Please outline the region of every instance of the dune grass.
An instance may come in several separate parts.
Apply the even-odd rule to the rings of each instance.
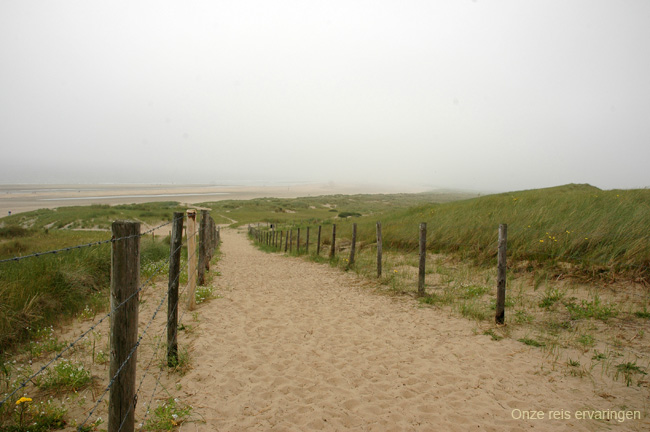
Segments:
[[[420,222],[428,222],[427,243],[426,295],[419,298],[421,307],[440,308],[476,322],[478,334],[488,335],[496,342],[506,337],[536,349],[542,349],[557,367],[565,368],[568,375],[593,376],[597,368],[614,380],[623,379],[617,365],[636,361],[640,368],[626,383],[647,385],[644,374],[650,367],[644,340],[650,305],[649,277],[650,253],[647,233],[650,227],[650,190],[602,191],[587,185],[568,185],[562,187],[502,194],[449,203],[421,205],[407,209],[390,210],[381,214],[343,219],[331,217],[311,226],[310,253],[306,258],[374,279],[389,293],[416,295],[418,264],[418,227]],[[495,326],[497,228],[500,223],[508,223],[508,264],[505,327]],[[376,220],[381,220],[383,237],[383,275],[376,280]],[[358,223],[355,265],[349,265],[351,223]],[[278,225],[279,230],[293,229],[294,235],[299,226],[303,234],[308,225],[297,220],[292,223]],[[337,224],[335,257],[329,258],[333,222]],[[318,224],[322,227],[320,256],[315,254]],[[271,246],[260,245],[261,250],[278,251]],[[292,255],[297,255],[294,243]]]
[[[650,229],[650,190],[623,190],[603,191],[588,185],[568,185],[562,187],[507,193],[442,204],[426,204],[406,209],[387,211],[377,215],[341,219],[330,217],[319,222],[323,227],[323,238],[327,243],[331,236],[331,223],[337,223],[337,241],[344,244],[350,241],[352,223],[358,223],[357,238],[361,246],[376,244],[376,220],[382,220],[383,249],[411,253],[418,249],[418,228],[420,222],[427,222],[427,250],[431,253],[450,253],[479,265],[493,265],[496,258],[499,223],[508,223],[508,259],[515,270],[530,270],[540,266],[550,269],[555,276],[568,274],[589,278],[625,278],[650,281],[650,244],[647,240]],[[294,221],[293,228],[308,226],[304,221]]]
[[[0,264],[0,355],[20,341],[30,340],[38,329],[49,326],[62,318],[72,316],[87,308],[97,312],[108,305],[108,289],[110,282],[110,243],[75,250]],[[184,210],[176,202],[109,206],[105,205],[60,208],[56,210],[40,210],[2,218],[0,224],[0,259],[4,259],[110,239],[110,224],[117,219],[130,219],[152,224],[158,224],[172,219],[174,211]],[[169,257],[169,241],[163,237],[144,236],[141,240],[141,267],[145,276]]]

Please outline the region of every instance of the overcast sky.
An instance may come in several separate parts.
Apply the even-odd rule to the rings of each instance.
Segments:
[[[412,1],[297,0],[171,1],[56,1],[0,0],[0,182],[197,182],[288,181],[393,183],[499,191],[524,189],[571,183],[589,183],[604,189],[650,187],[650,0]]]

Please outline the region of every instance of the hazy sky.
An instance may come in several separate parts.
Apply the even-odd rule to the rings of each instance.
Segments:
[[[650,1],[607,0],[469,1],[240,0],[230,1],[58,1],[0,0],[0,182],[159,182],[319,181],[411,184],[486,190],[516,190],[576,182],[607,188],[650,187]]]

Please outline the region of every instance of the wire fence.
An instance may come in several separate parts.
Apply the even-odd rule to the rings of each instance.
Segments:
[[[145,281],[139,284],[136,289],[117,304],[113,305],[108,312],[104,314],[72,341],[41,366],[36,372],[32,373],[6,393],[0,402],[0,414],[7,403],[15,398],[31,383],[35,383],[37,378],[74,349],[103,323],[144,292],[159,275],[169,266],[171,276],[171,259],[179,260],[181,248],[188,248],[188,260],[169,280],[170,288],[174,283],[177,288],[181,273],[185,271],[197,273],[196,266],[191,269],[190,264],[196,255],[200,256],[200,261],[211,258],[213,249],[217,247],[220,240],[212,219],[206,211],[202,218],[209,218],[210,224],[205,225],[207,229],[211,229],[210,234],[193,228],[182,243],[180,236],[177,248],[170,247],[170,253],[167,259],[158,262]],[[99,408],[106,396],[114,387],[118,379],[141,345],[144,338],[148,336],[159,312],[170,296],[170,290],[165,290],[150,318],[143,324],[143,328],[134,345],[129,347],[125,358],[119,365],[111,366],[111,370],[116,370],[109,380],[107,385],[97,399],[82,422],[78,423],[77,430],[86,430],[88,423]],[[117,237],[114,235],[111,239],[26,255],[3,260],[0,263],[14,262],[45,255],[63,253],[94,246],[110,243],[119,244],[126,241],[140,238],[170,224],[176,224],[174,229],[178,231],[179,224],[182,231],[184,215],[176,212],[174,217],[171,221],[136,234]],[[133,415],[138,396],[162,345],[162,338],[160,338],[142,373],[139,384],[135,392],[133,403],[128,404],[128,410],[119,421],[119,426],[109,424],[111,430],[132,430],[134,426],[128,424],[127,418]],[[198,235],[202,241],[199,250],[189,250],[188,242]],[[172,306],[174,310],[178,309],[181,296],[188,290],[186,285]],[[171,326],[171,315],[162,326],[161,334]],[[163,367],[158,375],[151,399],[155,396]],[[210,241],[212,250],[204,246],[205,241]],[[204,251],[208,251],[209,257],[205,257]],[[138,252],[138,271],[140,271]],[[115,267],[111,272],[112,278]],[[138,326],[136,317],[135,325]]]

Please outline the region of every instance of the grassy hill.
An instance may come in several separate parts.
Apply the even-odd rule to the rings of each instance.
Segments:
[[[365,245],[375,243],[375,222],[381,220],[383,228],[384,248],[391,250],[414,251],[418,248],[418,227],[420,222],[426,222],[428,249],[432,252],[453,253],[479,264],[492,263],[495,258],[499,223],[508,224],[508,256],[511,261],[529,261],[534,264],[553,265],[561,262],[574,264],[573,270],[585,273],[598,273],[648,279],[650,275],[650,244],[647,239],[650,228],[650,190],[614,190],[604,191],[589,185],[572,184],[558,187],[505,193],[445,203],[425,203],[406,208],[393,208],[359,217],[339,218],[335,216],[321,220],[326,224],[337,223],[337,238],[349,239],[352,223],[358,223],[358,240]],[[292,222],[295,226],[308,224],[296,217],[273,218],[266,216],[259,220]],[[348,205],[345,210],[352,211],[359,210],[353,205]],[[329,241],[329,231],[325,230],[325,241]]]

